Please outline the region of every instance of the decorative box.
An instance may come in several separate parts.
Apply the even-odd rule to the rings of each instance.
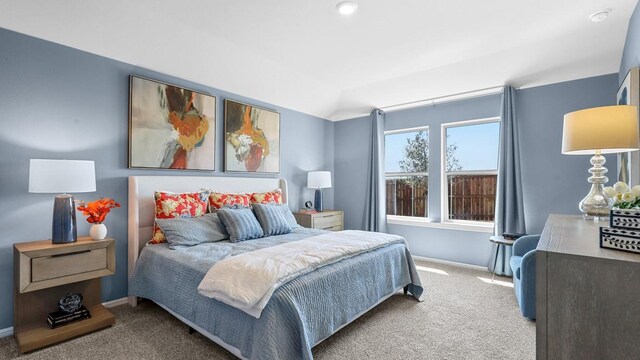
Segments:
[[[620,250],[640,254],[640,231],[626,229],[620,228],[600,227],[600,247],[604,248]]]
[[[636,230],[640,230],[640,210],[634,209],[611,209],[610,212],[610,227],[615,228],[622,228]]]

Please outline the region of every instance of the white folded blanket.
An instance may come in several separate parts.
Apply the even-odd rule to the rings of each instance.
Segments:
[[[224,259],[213,265],[198,286],[199,294],[216,299],[241,310],[258,319],[274,291],[281,285],[294,278],[326,265],[393,243],[404,242],[404,238],[396,235],[362,231],[349,230],[345,231],[328,233],[297,241],[261,249]]]

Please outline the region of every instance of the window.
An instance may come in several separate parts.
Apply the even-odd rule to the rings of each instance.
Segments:
[[[429,132],[428,127],[401,130],[385,132],[385,163],[386,201],[387,215],[409,216],[428,218],[428,175],[429,153]]]
[[[460,221],[493,222],[495,215],[499,134],[499,118],[474,120],[442,125],[442,144],[443,182],[447,185],[442,187],[442,215],[443,221]]]

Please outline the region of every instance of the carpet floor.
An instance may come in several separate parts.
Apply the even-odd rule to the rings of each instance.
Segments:
[[[483,271],[418,260],[420,275],[426,291],[423,302],[418,302],[410,297],[396,294],[314,348],[314,358],[318,360],[331,359],[535,359],[535,324],[520,315],[510,278],[496,277],[496,282],[490,283],[491,274]],[[187,326],[150,301],[134,308],[124,305],[112,308],[116,318],[116,326],[25,355],[20,355],[13,337],[0,338],[0,359],[51,360],[88,359],[236,359],[231,354],[200,334],[188,335]]]

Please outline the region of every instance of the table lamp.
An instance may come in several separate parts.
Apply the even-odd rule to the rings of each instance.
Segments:
[[[612,203],[603,193],[604,184],[609,181],[606,176],[607,170],[604,166],[606,160],[602,154],[635,151],[640,147],[637,110],[636,106],[619,105],[593,108],[581,110],[569,113],[564,116],[562,148],[562,153],[570,155],[587,155],[593,154],[590,161],[593,166],[589,170],[590,176],[587,181],[592,184],[590,192],[579,204],[579,208],[586,218],[596,218],[608,216],[609,210]]]
[[[331,188],[332,185],[331,180],[331,171],[313,171],[308,173],[307,184],[307,188],[316,188],[315,195],[315,199],[314,203],[316,211],[321,212],[323,211],[323,199],[322,188]]]
[[[72,243],[77,241],[76,211],[73,196],[67,193],[96,192],[95,170],[94,161],[66,160],[31,159],[29,173],[29,193],[59,193],[54,200],[52,231],[52,244]]]

